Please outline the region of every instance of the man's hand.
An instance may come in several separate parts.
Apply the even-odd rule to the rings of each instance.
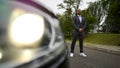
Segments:
[[[84,30],[81,28],[79,28],[79,32],[82,32]]]

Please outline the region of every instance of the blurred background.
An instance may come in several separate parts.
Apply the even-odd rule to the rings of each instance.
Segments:
[[[75,10],[78,8],[80,8],[82,10],[82,14],[85,18],[87,23],[85,39],[85,42],[90,43],[100,44],[111,45],[120,46],[120,1],[118,0],[113,0],[115,1],[109,0],[58,0],[60,1],[56,0],[46,0],[46,3],[44,0],[40,0],[52,9],[53,11],[58,17],[61,23],[62,31],[63,29],[64,35],[66,40],[71,40],[72,38],[72,31],[73,29],[71,24],[72,20],[72,18],[75,14]]]

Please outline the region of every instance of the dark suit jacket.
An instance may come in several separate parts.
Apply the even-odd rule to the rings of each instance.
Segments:
[[[79,32],[79,28],[83,28],[83,32],[85,29],[86,25],[85,18],[81,16],[82,18],[81,24],[79,18],[77,15],[73,17],[72,24],[75,31]]]

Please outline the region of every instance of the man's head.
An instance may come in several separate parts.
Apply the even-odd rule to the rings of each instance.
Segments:
[[[76,10],[77,15],[81,15],[81,10],[79,9]]]

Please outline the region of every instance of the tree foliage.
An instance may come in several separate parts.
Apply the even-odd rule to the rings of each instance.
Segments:
[[[85,32],[87,33],[90,32],[91,29],[93,31],[95,28],[96,21],[97,21],[95,16],[91,16],[87,13],[90,12],[88,10],[84,10],[83,12],[82,10],[82,15],[85,17],[86,21],[87,25],[86,23],[86,28]]]
[[[113,0],[106,0],[108,1],[110,5],[109,6],[108,14],[105,22],[106,24],[106,31],[109,32],[116,33],[120,33],[120,0],[116,0],[112,1]]]
[[[96,24],[93,25],[98,25],[98,28],[101,22],[104,24],[102,24],[105,32],[118,33],[120,33],[120,0],[113,0],[115,1],[111,0],[99,0],[93,3],[88,3],[90,4],[87,10],[86,9],[88,16],[89,14],[89,19],[88,19],[89,21],[90,17],[96,17]],[[104,23],[103,21],[104,19]]]

